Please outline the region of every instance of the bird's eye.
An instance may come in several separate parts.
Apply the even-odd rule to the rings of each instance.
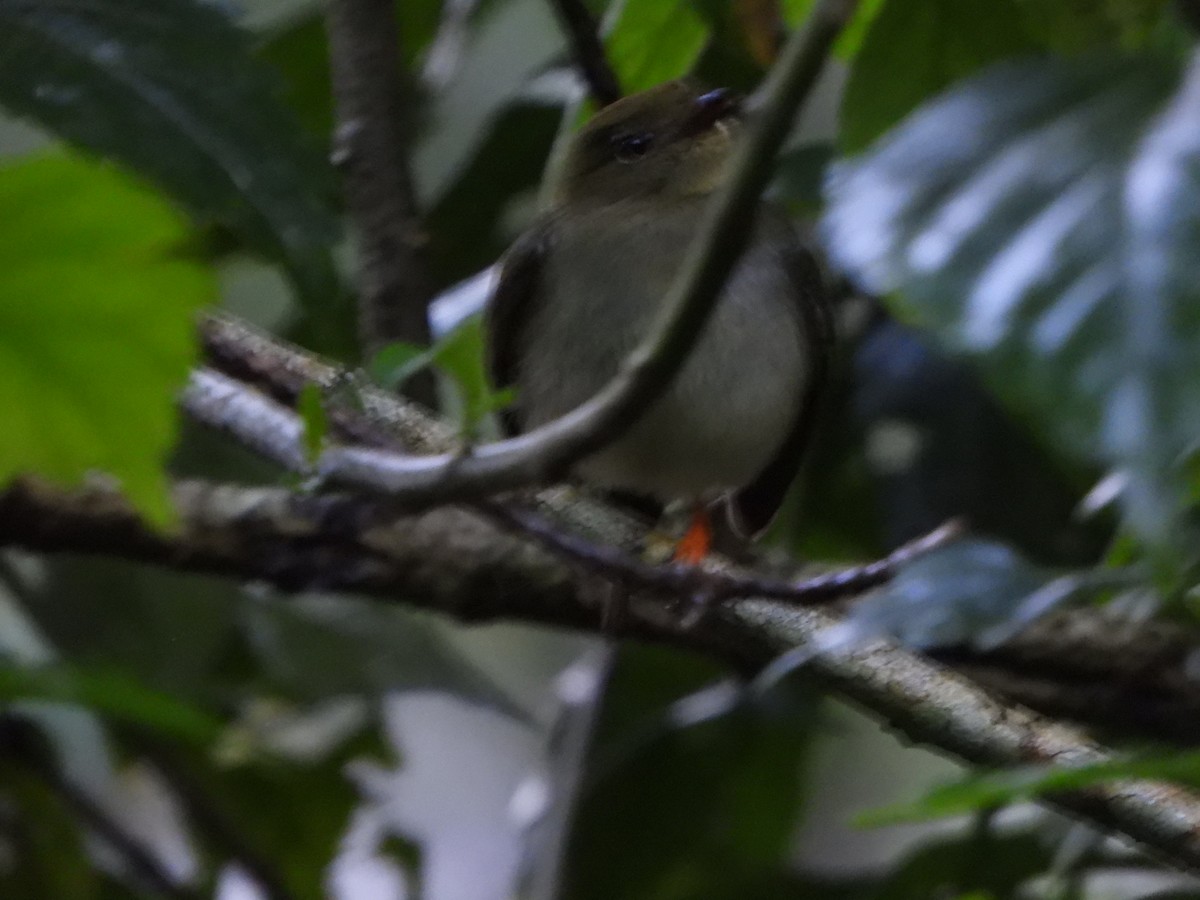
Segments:
[[[618,161],[626,163],[635,161],[643,157],[651,147],[653,137],[647,133],[638,133],[621,137],[615,140],[615,156]]]

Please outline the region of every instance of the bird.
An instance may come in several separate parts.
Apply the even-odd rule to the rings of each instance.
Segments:
[[[673,81],[623,98],[599,110],[571,139],[549,208],[521,235],[502,259],[498,283],[485,309],[486,364],[494,389],[514,388],[515,402],[501,415],[508,434],[528,431],[559,417],[590,398],[608,382],[651,327],[703,219],[704,207],[724,181],[743,126],[737,96],[725,89],[705,90],[688,81]],[[691,504],[693,520],[674,551],[676,561],[697,564],[709,553],[712,539],[711,509],[723,504],[735,533],[751,539],[764,530],[777,512],[812,436],[818,401],[828,382],[833,334],[829,306],[819,266],[782,211],[760,201],[750,237],[688,359],[662,395],[616,439],[576,464],[573,474],[600,487],[650,498],[660,504]]]

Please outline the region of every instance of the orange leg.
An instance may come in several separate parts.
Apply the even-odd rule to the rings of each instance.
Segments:
[[[673,558],[673,562],[690,565],[699,565],[711,551],[713,540],[713,526],[707,507],[701,503],[697,503],[694,507],[688,528],[676,546]]]

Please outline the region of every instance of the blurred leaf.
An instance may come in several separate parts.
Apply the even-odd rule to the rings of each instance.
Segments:
[[[981,810],[993,810],[1013,803],[1030,800],[1049,793],[1081,789],[1100,783],[1128,779],[1166,780],[1191,785],[1200,784],[1200,752],[1146,754],[1073,768],[1049,765],[1031,766],[969,775],[961,780],[936,787],[915,803],[871,811],[859,817],[859,823],[867,826],[890,825],[903,822],[924,821]]]
[[[557,106],[515,102],[497,114],[473,158],[425,218],[430,235],[429,254],[434,277],[446,284],[457,282],[492,264],[522,228],[528,224],[535,211],[532,198],[542,178],[547,156],[560,126],[563,111]]]
[[[890,875],[878,891],[871,894],[871,900],[911,900],[915,898],[952,897],[956,900],[988,900],[1021,896],[1018,892],[1023,883],[1049,870],[1054,860],[1053,844],[1035,833],[997,834],[985,830],[923,844],[905,860],[898,870]]]
[[[1081,521],[1078,504],[1096,475],[1089,464],[1065,465],[1036,443],[1026,427],[1005,412],[965,360],[949,358],[927,334],[901,324],[873,308],[874,320],[855,348],[849,378],[853,396],[844,419],[856,427],[845,444],[832,450],[832,458],[812,467],[822,474],[821,490],[846,490],[826,483],[825,478],[860,455],[874,483],[886,551],[926,533],[953,517],[965,517],[973,534],[1001,539],[1035,562],[1086,567],[1100,558],[1111,535],[1111,517]],[[824,502],[812,501],[828,517],[839,505],[835,493]]]
[[[58,796],[41,780],[31,774],[28,768],[8,761],[0,761],[0,781],[4,786],[5,809],[0,815],[0,824],[9,858],[0,869],[0,895],[11,898],[88,898],[102,896],[100,888],[105,879],[88,858],[77,821]]]
[[[1031,51],[1035,46],[1026,33],[1017,0],[888,0],[872,21],[854,61],[842,103],[840,140],[844,152],[859,152],[924,101],[956,81],[999,59]]]
[[[227,768],[214,766],[211,757],[187,748],[156,753],[156,763],[165,757],[173,786],[182,786],[182,796],[202,812],[204,824],[196,827],[217,833],[206,835],[223,855],[228,837],[235,837],[282,873],[286,888],[282,895],[301,900],[327,900],[329,869],[362,798],[345,773],[353,760],[386,754],[376,737],[364,734],[319,764],[303,765],[276,760]],[[233,836],[222,832],[222,822],[234,823]]]
[[[468,660],[410,611],[340,597],[307,597],[276,601],[268,599],[243,605],[243,614],[248,637],[267,673],[294,696],[314,700],[345,694],[380,695],[388,691],[418,688],[440,689],[516,717],[524,716],[519,706]]]
[[[616,24],[605,40],[606,49],[624,93],[631,94],[687,74],[698,59],[709,37],[709,25],[693,8],[689,0],[626,0]]]
[[[229,708],[246,689],[248,654],[238,644],[235,610],[243,600],[228,582],[110,559],[59,558],[36,584],[25,586],[30,598],[26,608],[53,647],[77,666],[100,669],[119,668],[143,684],[209,709]]]
[[[855,642],[886,635],[908,645],[922,648],[971,645],[987,648],[1001,643],[1074,593],[1077,583],[1067,578],[1052,581],[1049,571],[1033,566],[1004,545],[977,540],[964,540],[921,556],[904,566],[889,584],[856,603],[838,628],[842,638]]]
[[[1134,49],[1144,44],[1169,11],[1170,0],[1017,0],[1032,32],[1043,45],[1057,52],[1070,53],[1099,47]]]
[[[137,681],[119,672],[94,669],[80,669],[57,665],[20,667],[0,664],[0,701],[6,702],[35,700],[59,702],[83,706],[103,715],[146,727],[165,736],[177,738],[200,744],[210,743],[218,736],[222,726],[220,721],[198,708],[169,695],[146,688]]]
[[[833,49],[836,57],[846,61],[853,60],[859,52],[868,31],[886,0],[860,0],[853,17],[836,41]],[[793,0],[793,2],[800,2],[810,7],[813,0]]]
[[[302,389],[297,400],[297,410],[304,424],[304,444],[310,462],[315,462],[321,453],[328,430],[328,418],[325,411],[321,387],[313,383],[308,383]]]
[[[605,700],[600,732],[572,834],[564,895],[576,898],[651,897],[663,900],[711,900],[752,896],[751,887],[785,866],[803,794],[801,779],[806,752],[814,731],[809,702],[785,702],[779,694],[763,705],[745,704],[732,681],[712,683],[680,698],[678,689],[696,684],[712,671],[675,654],[624,648]],[[655,699],[672,701],[664,710]]]
[[[329,135],[334,128],[331,78],[329,66],[329,51],[323,7],[317,4],[310,15],[292,19],[268,35],[255,54],[269,64],[281,75],[289,105],[309,132],[314,135]]]
[[[795,28],[801,24],[813,5],[813,0],[783,0],[780,5],[783,18],[789,28]]]
[[[826,143],[804,145],[784,152],[777,161],[775,177],[771,185],[771,199],[784,204],[792,215],[798,217],[805,214],[810,215],[820,210],[825,171],[832,158],[832,146]]]
[[[452,80],[430,98],[412,153],[413,176],[423,208],[435,208],[479,152],[495,121],[548,68],[561,63],[566,53],[564,33],[540,0],[487,2],[474,18]],[[566,102],[566,93],[550,90],[537,99],[558,106]],[[467,206],[466,218],[474,215],[473,207]]]
[[[734,14],[739,25],[742,39],[755,62],[764,69],[768,68],[774,61],[778,53],[781,41],[785,33],[780,0],[734,0],[733,6]]]
[[[447,378],[455,394],[447,414],[456,419],[460,433],[473,441],[480,425],[488,415],[512,403],[515,394],[512,389],[492,390],[483,362],[484,355],[481,315],[471,315],[428,348],[406,343],[394,343],[382,349],[370,363],[370,373],[380,384],[391,389],[397,389],[409,378],[432,364]]]
[[[184,235],[183,222],[160,198],[113,170],[71,155],[27,160],[0,168],[0,407],[5,410],[4,440],[0,442],[0,485],[23,471],[72,484],[90,470],[103,470],[120,479],[128,498],[157,523],[170,518],[163,465],[176,433],[175,396],[195,356],[194,312],[215,293],[211,275],[200,266],[169,255]]]
[[[381,386],[390,390],[399,390],[407,379],[431,364],[433,357],[433,349],[405,342],[397,342],[388,345],[377,352],[368,364],[368,371],[373,380]]]
[[[338,226],[331,204],[332,173],[313,140],[279,101],[276,78],[251,58],[245,38],[212,3],[179,0],[0,0],[0,101],[15,112],[31,118],[73,142],[113,158],[148,176],[201,216],[233,227],[252,248],[283,261],[312,314],[318,315],[338,298],[339,286],[331,254]]]
[[[516,395],[512,389],[493,391],[484,364],[484,345],[482,316],[474,315],[469,317],[437,342],[433,349],[438,368],[451,378],[457,390],[460,408],[458,419],[459,430],[469,442],[476,438],[479,427],[488,415],[510,404]]]
[[[999,65],[924,107],[860,158],[838,165],[830,179],[825,233],[836,260],[872,292],[901,291],[913,314],[951,347],[975,356],[1009,402],[1074,456],[1107,463],[1130,476],[1122,498],[1127,524],[1160,555],[1185,543],[1179,458],[1200,439],[1200,381],[1194,364],[1200,350],[1200,317],[1195,300],[1200,220],[1200,124],[1193,112],[1200,94],[1200,69],[1180,89],[1175,65],[1143,58],[1119,60],[1041,60]]]

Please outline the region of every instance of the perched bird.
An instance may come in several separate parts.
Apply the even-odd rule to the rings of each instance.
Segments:
[[[487,313],[488,365],[495,388],[515,386],[517,398],[504,423],[510,431],[526,431],[568,412],[602,388],[650,328],[702,220],[703,209],[724,178],[741,126],[736,102],[727,91],[701,92],[686,82],[671,82],[619,101],[599,111],[571,141],[552,208],[508,251]],[[578,463],[577,473],[589,482],[670,502],[686,499],[696,504],[692,526],[677,550],[677,559],[695,562],[707,552],[711,532],[705,510],[714,500],[726,500],[732,525],[742,534],[755,535],[769,524],[795,474],[810,434],[816,399],[825,382],[830,352],[830,325],[820,273],[783,215],[762,203],[749,241],[692,353],[666,392],[614,442]]]

